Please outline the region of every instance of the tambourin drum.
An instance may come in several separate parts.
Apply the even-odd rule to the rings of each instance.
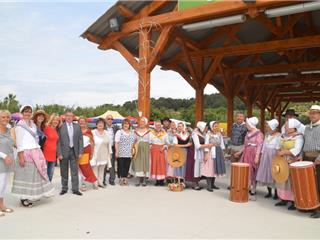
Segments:
[[[304,210],[309,210],[317,208],[320,206],[319,200],[319,196],[314,164],[310,161],[299,161],[290,164],[290,170],[292,189],[294,196],[295,204],[296,208]]]
[[[231,174],[230,195],[230,201],[239,203],[243,203],[248,202],[249,196],[249,164],[245,163],[232,163],[231,166]]]

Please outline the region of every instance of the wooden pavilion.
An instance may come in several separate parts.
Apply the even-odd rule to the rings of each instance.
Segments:
[[[229,135],[233,119],[233,104],[235,95],[246,104],[248,117],[252,115],[253,104],[261,109],[261,125],[264,124],[266,110],[270,112],[272,117],[276,115],[280,118],[282,113],[287,107],[290,102],[299,102],[320,101],[320,11],[319,2],[309,2],[270,0],[247,1],[241,0],[213,2],[183,10],[179,9],[177,1],[124,1],[120,0],[88,28],[81,36],[98,45],[98,49],[105,50],[114,49],[120,53],[139,74],[138,93],[138,110],[146,117],[150,117],[150,84],[151,72],[156,65],[160,66],[162,70],[172,70],[178,72],[195,90],[195,117],[197,121],[203,119],[203,107],[204,89],[207,84],[211,84],[227,98],[228,131]],[[239,18],[234,24],[224,20],[234,16]]]

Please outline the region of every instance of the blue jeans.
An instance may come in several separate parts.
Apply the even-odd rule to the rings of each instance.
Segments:
[[[48,177],[51,183],[53,176],[55,167],[56,163],[57,162],[47,162],[47,171]]]

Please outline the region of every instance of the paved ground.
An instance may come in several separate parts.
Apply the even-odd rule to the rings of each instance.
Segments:
[[[15,212],[0,219],[0,239],[7,238],[36,238],[40,239],[47,238],[241,238],[245,239],[252,238],[294,238],[303,239],[320,237],[320,220],[309,219],[309,214],[296,211],[292,212],[284,208],[274,207],[275,200],[265,200],[262,196],[266,193],[264,188],[259,189],[257,201],[244,204],[234,203],[228,200],[228,193],[226,189],[228,182],[228,178],[220,179],[216,182],[222,189],[211,193],[204,190],[197,192],[189,189],[178,193],[169,191],[164,187],[134,187],[109,186],[105,189],[89,190],[81,197],[70,194],[63,196],[57,195],[60,189],[59,178],[57,169],[54,183],[56,187],[56,197],[38,202],[36,206],[30,209],[21,207],[17,199],[7,194],[7,204],[15,209]]]

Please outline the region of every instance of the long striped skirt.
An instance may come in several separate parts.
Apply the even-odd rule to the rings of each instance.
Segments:
[[[46,161],[41,150],[42,149],[33,149],[29,150],[24,150],[25,166],[21,167],[17,162],[15,169],[12,190],[12,194],[23,199],[27,199],[33,201],[39,200],[43,197],[52,197],[54,194],[54,190],[53,186],[49,180],[47,176],[43,175],[46,173]]]
[[[161,151],[163,149],[163,145],[152,145],[151,148],[151,164],[150,175],[152,179],[161,180],[165,179],[166,175],[166,159],[165,150]]]

